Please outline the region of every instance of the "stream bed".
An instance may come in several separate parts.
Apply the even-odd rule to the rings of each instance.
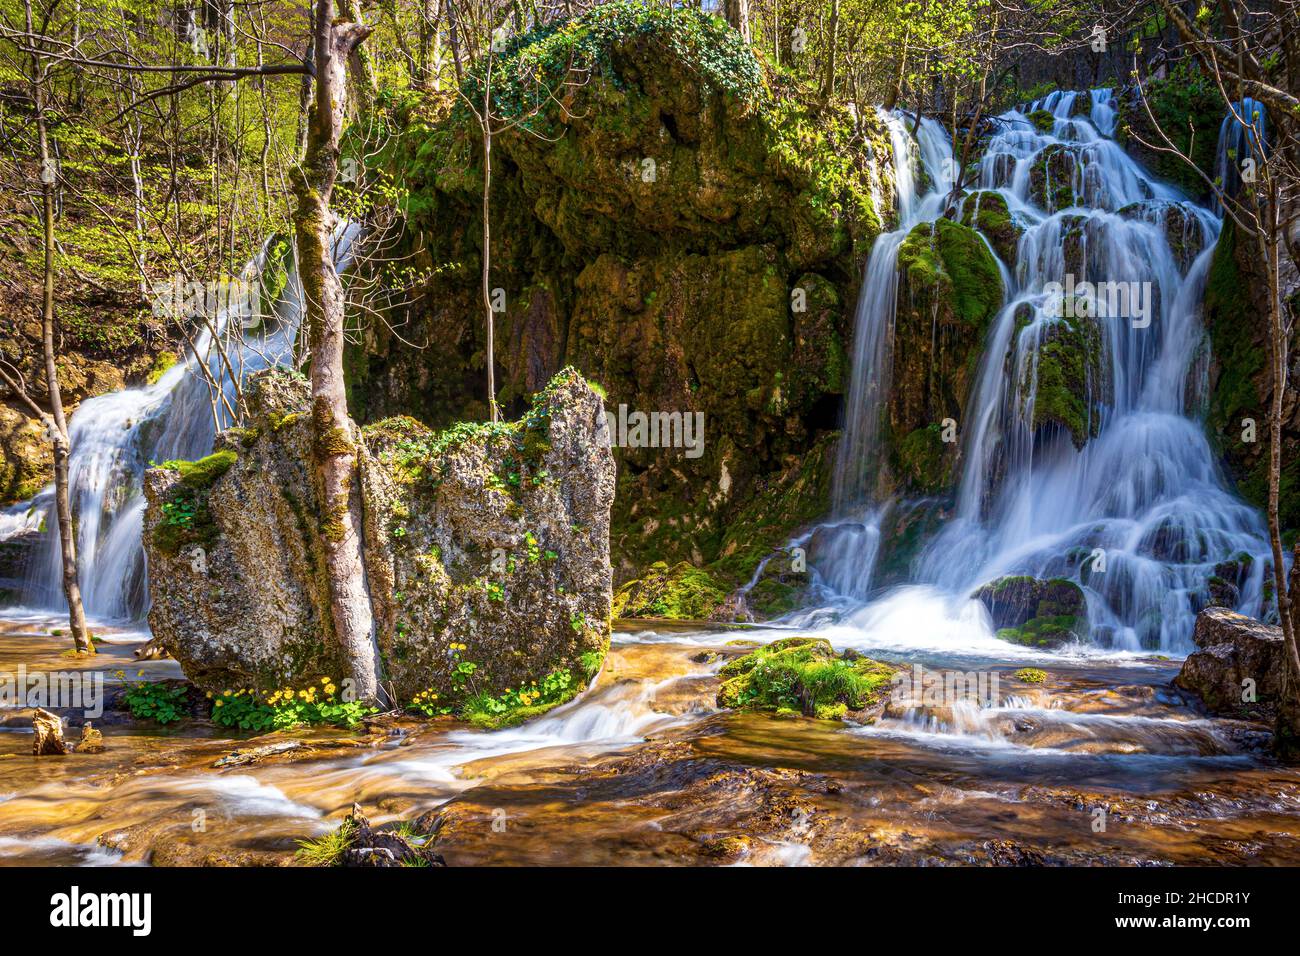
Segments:
[[[518,728],[488,732],[449,722],[384,717],[354,731],[307,729],[239,739],[201,719],[160,727],[109,709],[95,724],[104,733],[104,753],[32,757],[29,709],[0,708],[0,864],[292,865],[296,844],[334,829],[355,801],[375,823],[437,815],[436,847],[449,864],[916,865],[1300,865],[1300,770],[1277,767],[1264,753],[1265,727],[1203,716],[1169,685],[1177,660],[1090,651],[1040,656],[1045,681],[1030,685],[1012,676],[1025,660],[946,654],[939,648],[902,655],[873,649],[873,655],[910,667],[980,669],[999,676],[997,706],[892,707],[872,726],[717,710],[718,667],[747,648],[734,642],[790,636],[790,629],[715,629],[623,621],[601,673],[581,697]],[[170,660],[137,662],[132,652],[144,635],[100,629],[101,653],[91,661],[74,661],[53,617],[0,620],[0,673],[92,669],[104,673],[106,693],[127,681],[181,676]],[[213,766],[231,753],[278,742],[284,749],[254,762]]]

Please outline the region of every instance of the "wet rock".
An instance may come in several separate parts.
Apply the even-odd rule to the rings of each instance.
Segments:
[[[1086,601],[1082,589],[1075,583],[1064,578],[1041,579],[1030,576],[1007,576],[984,585],[970,596],[983,603],[989,612],[999,638],[1032,647],[1054,647],[1085,636],[1087,626]]]
[[[88,721],[82,727],[80,738],[75,748],[76,752],[82,754],[95,754],[104,752],[103,734]]]
[[[708,572],[684,561],[671,566],[664,562],[656,562],[650,566],[642,577],[624,584],[612,600],[612,615],[618,618],[659,618],[683,620],[708,620],[723,604],[726,592],[721,583]]]
[[[34,756],[53,755],[64,755],[70,752],[63,736],[62,720],[56,715],[38,707],[32,717],[32,722],[34,734],[33,751]]]
[[[988,239],[994,251],[1004,264],[1015,264],[1019,240],[1023,230],[1009,211],[1005,198],[1002,194],[990,189],[973,193],[964,199],[960,223],[976,229]]]
[[[1080,449],[1099,432],[1102,413],[1110,398],[1104,340],[1097,320],[1086,316],[1064,314],[1057,319],[1022,330],[1021,336],[1032,336],[1036,359],[1025,363],[1019,392],[1026,397],[1026,404],[1032,396],[1032,423],[1039,436],[1046,436],[1063,431],[1068,434],[1075,447]]]
[[[360,482],[364,508],[365,558],[384,679],[402,703],[427,690],[453,700],[452,669],[464,661],[475,664],[475,686],[494,693],[567,670],[583,676],[595,670],[608,644],[610,610],[609,517],[615,472],[601,398],[571,369],[557,376],[520,421],[497,425],[463,424],[439,435],[406,417],[377,423],[362,431]],[[277,370],[259,375],[247,390],[251,427],[222,434],[216,456],[227,456],[222,469],[203,462],[147,471],[144,539],[150,563],[151,626],[156,638],[200,688],[217,693],[232,688],[269,690],[348,675],[334,639],[323,568],[325,536],[331,531],[312,476],[313,439],[307,382],[299,376]],[[185,515],[178,537],[173,515]]]
[[[1284,675],[1283,639],[1280,627],[1272,626],[1221,607],[1210,607],[1201,611],[1197,618],[1193,638],[1198,650],[1187,657],[1174,681],[1175,686],[1197,695],[1210,713],[1249,719],[1267,719],[1275,715],[1283,691]]]

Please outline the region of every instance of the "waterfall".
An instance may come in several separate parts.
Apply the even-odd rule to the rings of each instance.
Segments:
[[[870,484],[881,465],[880,422],[889,382],[899,246],[908,228],[942,214],[949,183],[941,174],[951,150],[939,125],[922,123],[919,144],[897,142],[907,128],[890,116],[900,182],[908,175],[914,147],[934,188],[920,201],[900,197],[899,231],[882,235],[870,255],[857,314],[853,379],[836,477],[835,516],[842,524],[855,510],[876,516],[877,530],[845,554],[843,534],[815,556],[819,583],[843,595],[874,600],[850,619],[857,627],[895,633],[903,644],[920,627],[979,644],[992,636],[987,618],[969,596],[980,585],[1007,574],[1071,578],[1085,591],[1091,643],[1119,649],[1187,652],[1195,614],[1207,601],[1211,583],[1234,569],[1237,610],[1257,617],[1264,609],[1263,581],[1268,551],[1261,516],[1227,490],[1197,415],[1203,385],[1192,372],[1203,338],[1199,304],[1221,221],[1168,185],[1153,179],[1111,139],[1117,111],[1109,90],[1058,93],[1000,116],[975,176],[976,188],[1001,193],[1022,231],[1014,263],[1004,263],[1005,304],[993,323],[961,427],[961,470],[953,513],[913,564],[912,586],[887,595],[872,595],[870,578],[882,543]],[[1097,362],[1089,368],[1084,441],[1035,419],[1040,364],[1047,346],[1066,332],[1067,316],[1095,337]],[[1052,114],[1051,131],[1040,130],[1028,116],[1042,109]],[[1034,164],[1045,160],[1044,184],[1033,194]],[[1246,135],[1225,119],[1225,134]]]
[[[301,286],[291,261],[283,291],[264,322],[249,314],[250,302],[236,301],[210,315],[186,360],[170,368],[155,384],[101,395],[80,403],[70,421],[69,497],[75,518],[82,595],[88,617],[103,622],[140,621],[148,609],[147,571],[141,538],[144,512],[143,472],[153,462],[199,458],[211,452],[216,432],[233,424],[227,408],[213,397],[219,387],[233,407],[237,382],[260,369],[293,362],[301,315]],[[64,609],[60,551],[52,488],[46,488],[33,502],[15,507],[0,532],[46,527],[28,561],[21,603],[34,608]],[[336,265],[342,271],[350,261],[352,244],[360,227],[346,223],[336,230],[333,242]],[[266,246],[244,267],[241,281],[259,283],[269,254]]]
[[[1267,115],[1264,105],[1253,98],[1246,98],[1231,105],[1221,124],[1215,163],[1215,176],[1225,194],[1231,197],[1237,195],[1241,186],[1245,164],[1251,169],[1262,160],[1268,144]],[[1216,194],[1213,203],[1214,211],[1220,215],[1224,212]]]

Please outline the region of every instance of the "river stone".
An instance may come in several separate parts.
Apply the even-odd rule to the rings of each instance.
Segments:
[[[1196,694],[1212,714],[1254,719],[1266,719],[1274,715],[1283,690],[1284,669],[1282,628],[1266,624],[1223,607],[1207,607],[1197,616],[1193,637],[1198,650],[1187,657],[1174,681],[1175,686]],[[1249,700],[1248,686],[1243,682],[1254,681],[1254,700]]]
[[[61,718],[51,712],[37,708],[32,717],[32,722],[34,734],[33,751],[34,756],[53,755],[67,755],[69,749],[64,739]]]
[[[360,462],[365,560],[385,683],[402,703],[428,690],[450,704],[460,691],[496,693],[568,668],[575,691],[608,647],[611,593],[608,534],[615,475],[602,402],[578,373],[566,369],[554,379],[520,423],[461,425],[437,435],[411,419],[388,420],[363,429]],[[307,381],[293,373],[274,371],[256,376],[248,388],[251,427],[222,434],[218,453],[236,453],[233,463],[198,495],[173,468],[147,471],[144,540],[149,558],[152,633],[195,684],[208,691],[280,688],[347,676],[333,636],[324,571],[322,509],[309,464],[313,450]],[[176,550],[163,506],[185,491],[197,504],[193,540]],[[462,663],[476,664],[472,688],[452,686],[452,672]]]

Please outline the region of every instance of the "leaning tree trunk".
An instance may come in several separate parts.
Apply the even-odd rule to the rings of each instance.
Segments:
[[[69,496],[69,468],[70,438],[58,379],[54,340],[54,167],[50,153],[45,113],[45,93],[39,73],[39,64],[33,64],[33,92],[40,150],[44,260],[42,323],[42,345],[51,421],[47,427],[53,450],[56,510],[61,552],[62,587],[69,611],[69,624],[76,651],[84,653],[95,653],[89,636],[79,584],[75,531]]]
[[[344,293],[330,249],[335,219],[329,204],[338,173],[340,136],[346,105],[346,62],[370,29],[358,23],[337,21],[334,0],[317,0],[314,29],[316,76],[314,103],[308,123],[306,155],[294,178],[298,203],[294,217],[305,320],[308,330],[314,447],[313,466],[322,501],[321,528],[334,635],[347,662],[358,700],[380,699],[378,651],[373,630],[373,611],[364,570],[356,434],[348,414],[343,367],[344,331]]]

